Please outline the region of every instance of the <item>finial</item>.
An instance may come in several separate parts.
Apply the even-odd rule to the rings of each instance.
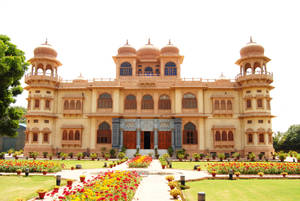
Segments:
[[[171,43],[171,39],[169,39],[169,41],[168,45],[173,45]]]
[[[124,45],[128,45],[128,39],[126,39],[126,44]]]
[[[252,36],[250,36],[250,43],[253,43]]]
[[[148,45],[150,45],[151,44],[150,39],[149,37],[148,39]]]

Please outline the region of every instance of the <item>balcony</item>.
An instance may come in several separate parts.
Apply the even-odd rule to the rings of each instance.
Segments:
[[[54,76],[50,74],[46,74],[40,73],[33,74],[29,73],[30,74],[25,75],[25,83],[26,83],[33,80],[46,80],[51,81],[58,82],[62,79],[59,77],[54,75]]]
[[[270,81],[268,82],[273,82],[273,73],[269,72],[265,73],[261,73],[257,74],[247,73],[246,75],[240,74],[239,73],[236,77],[235,76],[236,82],[241,82],[247,80],[251,80],[264,79]]]
[[[234,147],[234,141],[214,141],[214,146],[217,147]]]

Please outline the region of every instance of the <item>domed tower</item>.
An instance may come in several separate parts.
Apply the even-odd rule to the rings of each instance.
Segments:
[[[121,76],[121,78],[133,77],[135,76],[136,68],[136,49],[132,47],[132,46],[128,44],[128,40],[127,40],[125,45],[124,45],[118,49],[118,53],[116,57],[115,55],[113,58],[116,64],[116,77],[118,80]]]
[[[272,138],[272,130],[271,117],[272,119],[270,101],[271,101],[270,92],[274,87],[270,85],[273,81],[273,74],[267,71],[267,63],[271,60],[264,55],[264,48],[260,45],[252,41],[250,37],[250,42],[240,50],[241,58],[235,63],[240,66],[240,74],[236,76],[236,82],[240,85],[241,91],[241,96],[243,99],[241,106],[241,117],[244,133],[245,154],[252,152],[256,154],[263,154],[267,157],[271,157],[271,154],[274,152]]]
[[[54,129],[55,109],[55,104],[54,99],[59,79],[57,71],[58,67],[62,64],[56,59],[57,53],[53,47],[47,41],[34,49],[34,57],[29,60],[32,66],[30,73],[25,76],[25,82],[28,86],[25,88],[28,92],[28,99],[27,118],[27,133],[25,147],[25,153],[38,150],[35,148],[38,148],[39,152],[51,152],[52,148],[50,145],[52,140],[54,140],[51,134]]]
[[[171,43],[170,39],[169,42],[169,43],[160,50],[160,59],[162,76],[165,77],[172,78],[180,78],[180,65],[182,64],[183,60],[183,55],[182,57],[179,53],[179,49]]]

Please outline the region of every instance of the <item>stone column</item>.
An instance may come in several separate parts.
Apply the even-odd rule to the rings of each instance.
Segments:
[[[171,130],[171,145],[173,149],[174,151],[175,149],[175,130],[173,127]]]
[[[136,148],[139,148],[140,150],[140,141],[141,127],[141,120],[139,119],[137,119],[137,129],[136,133],[137,131],[136,136]]]
[[[112,148],[119,148],[120,146],[120,119],[118,118],[113,118],[112,121]]]
[[[258,133],[253,133],[253,139],[254,145],[257,145],[258,143]]]
[[[182,128],[182,122],[181,118],[176,118],[174,122],[175,126],[175,149],[179,149],[182,148],[182,136],[181,132]]]
[[[158,148],[158,129],[156,128],[154,128],[154,149],[157,148]]]
[[[123,130],[121,127],[120,132],[120,149],[122,149],[123,145]]]

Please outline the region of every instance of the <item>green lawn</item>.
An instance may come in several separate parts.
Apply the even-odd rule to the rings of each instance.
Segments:
[[[207,161],[202,161],[200,162],[172,162],[172,167],[175,169],[193,170],[195,165],[200,165],[202,170],[206,170],[208,168],[206,167],[208,162],[205,162]],[[221,162],[209,162],[210,163],[223,163]]]
[[[281,179],[273,180],[269,179],[265,180],[261,179],[251,179],[245,180],[241,179],[232,181],[228,180],[206,180],[194,182],[188,182],[187,185],[190,186],[190,189],[184,191],[184,195],[187,201],[197,201],[197,192],[206,192],[206,201],[257,201],[261,200],[284,201],[295,201],[300,200],[300,181],[298,180],[285,179],[279,180]]]
[[[108,166],[113,161],[109,161],[101,160],[100,161],[94,160],[96,161],[88,160],[52,160],[55,162],[60,162],[61,164],[65,164],[64,170],[65,169],[69,169],[73,166],[74,168],[77,164],[81,164],[83,169],[88,169],[103,168],[105,162],[106,162]]]
[[[31,198],[35,196],[38,196],[35,191],[40,188],[44,188],[50,190],[54,187],[56,183],[55,184],[56,180],[55,177],[49,176],[27,176],[29,177],[21,176],[0,176],[0,201],[12,201],[19,197],[25,198],[27,199]],[[62,180],[62,185],[66,184],[66,180]]]

